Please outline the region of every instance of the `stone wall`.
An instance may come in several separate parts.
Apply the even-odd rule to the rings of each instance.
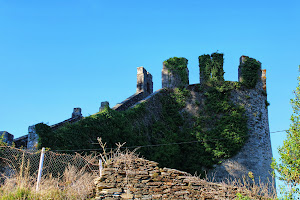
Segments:
[[[258,191],[249,191],[246,186],[242,187],[238,187],[234,185],[229,185],[224,183],[220,184],[209,182],[192,175],[188,173],[173,169],[158,167],[158,163],[140,158],[126,153],[108,164],[106,164],[101,176],[94,181],[96,189],[96,199],[138,199],[142,200],[151,199],[216,199],[235,199],[238,192],[253,199],[268,199],[258,195]],[[268,196],[268,193],[263,195]]]
[[[28,134],[21,137],[15,139],[14,142],[17,148],[24,147],[25,147],[30,150],[33,150],[37,148],[38,142],[38,135],[36,134],[35,125],[33,125],[28,127]],[[83,117],[81,113],[81,108],[74,108],[72,113],[71,118],[50,126],[52,130],[55,130],[63,126],[67,123],[74,123],[78,121]]]
[[[23,136],[22,136],[15,139],[14,140],[13,142],[15,143],[15,147],[20,148],[27,148],[28,140],[28,134]]]
[[[6,131],[0,131],[0,137],[3,137],[3,142],[7,143],[8,145],[12,145],[14,137],[13,135]]]

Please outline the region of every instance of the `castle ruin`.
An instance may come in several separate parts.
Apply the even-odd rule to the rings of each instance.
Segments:
[[[266,89],[266,70],[261,70],[261,63],[259,63],[259,69],[257,69],[257,81],[255,87],[250,89],[237,90],[233,90],[231,94],[231,99],[234,104],[241,104],[245,105],[245,114],[248,119],[247,125],[249,137],[242,149],[234,156],[221,162],[221,164],[214,166],[214,169],[207,172],[208,177],[214,177],[214,180],[219,181],[229,178],[241,178],[248,175],[249,172],[253,173],[256,181],[260,180],[265,183],[272,180],[271,172],[272,172],[270,165],[272,161],[272,154],[269,127],[268,118],[268,110],[266,104],[267,100]],[[129,109],[142,102],[151,102],[153,98],[161,91],[161,89],[153,93],[153,88],[152,75],[143,67],[137,67],[137,78],[136,93],[114,106],[112,109],[118,111],[123,111]],[[199,58],[200,74],[200,84],[203,84],[210,79],[214,79],[217,81],[224,81],[223,60],[223,54],[219,55],[213,54]],[[162,88],[189,87],[188,72],[188,68],[183,70],[184,74],[179,74],[175,71],[167,67],[164,61],[162,72]],[[36,148],[37,144],[38,138],[33,125],[29,127],[28,135],[15,139],[16,146],[25,146],[29,149]],[[74,108],[71,118],[57,124],[51,126],[52,129],[56,129],[62,126],[66,123],[74,123],[82,119],[81,108]],[[243,68],[246,61],[249,57],[245,56],[241,56],[238,71],[238,81],[243,82],[245,78],[245,74],[243,74]],[[99,111],[102,111],[105,107],[109,107],[109,102],[102,102]],[[205,60],[212,63],[208,65],[201,65]]]

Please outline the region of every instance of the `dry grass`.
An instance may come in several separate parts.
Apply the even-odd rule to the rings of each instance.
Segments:
[[[2,175],[3,183],[0,188],[0,200],[21,199],[32,199],[36,200],[53,199],[87,199],[92,195],[94,186],[93,181],[95,178],[95,174],[87,172],[86,167],[79,169],[71,165],[68,165],[60,176],[56,177],[53,177],[52,174],[45,174],[42,178],[39,186],[39,190],[37,192],[36,189],[37,175],[30,175],[30,166],[29,161],[25,166],[21,162],[20,169],[16,170],[8,176]],[[86,159],[91,160],[91,156],[86,156]],[[14,169],[13,165],[10,169]]]

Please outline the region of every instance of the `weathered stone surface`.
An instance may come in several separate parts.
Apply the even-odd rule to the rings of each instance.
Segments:
[[[137,159],[141,162],[127,163],[127,165],[120,163],[115,165],[112,163],[108,165],[106,169],[102,170],[108,172],[100,178],[95,179],[97,199],[153,199],[232,199],[236,198],[236,193],[238,192],[242,193],[246,189],[239,190],[231,186],[209,182],[182,171],[166,168],[162,169],[157,166],[157,164],[153,166],[149,165],[149,161],[139,158]],[[141,174],[155,174],[164,173],[165,177],[164,180],[157,180],[157,177],[146,175],[139,175],[139,169],[142,169]],[[126,170],[119,166],[127,166]],[[141,181],[141,177],[148,178]],[[251,196],[255,199],[256,199],[256,196]],[[132,176],[128,176],[129,173]]]

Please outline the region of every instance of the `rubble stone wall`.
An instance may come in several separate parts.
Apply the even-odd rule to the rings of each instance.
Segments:
[[[228,199],[235,199],[237,193],[239,193],[253,197],[256,197],[253,199],[262,199],[255,195],[257,194],[250,195],[246,188],[239,188],[232,185],[213,183],[199,178],[188,173],[173,169],[167,168],[162,168],[158,167],[158,163],[139,158],[132,160],[124,158],[126,160],[118,161],[106,165],[102,172],[102,176],[95,179],[96,193],[96,200],[105,199],[103,200],[114,199],[138,199],[142,200],[151,199]]]

